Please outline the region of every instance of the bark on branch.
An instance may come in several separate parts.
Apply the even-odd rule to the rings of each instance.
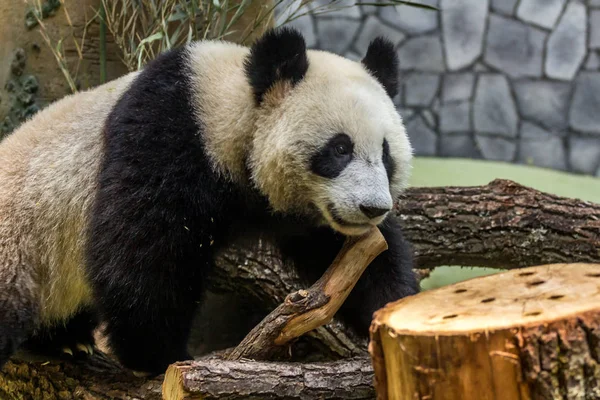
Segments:
[[[276,351],[286,344],[308,332],[325,324],[330,321],[346,299],[366,268],[379,254],[387,249],[387,244],[379,229],[375,228],[361,237],[348,237],[338,255],[321,278],[307,290],[299,290],[288,295],[283,303],[279,306],[257,325],[233,351],[227,358],[231,360],[238,360],[242,358],[267,359]]]
[[[400,200],[397,212],[408,239],[413,243],[418,268],[429,268],[441,265],[451,265],[493,267],[507,269],[552,263],[600,262],[600,204],[548,194],[507,180],[498,179],[485,186],[462,187],[410,188]]]
[[[301,279],[293,266],[284,262],[278,249],[270,242],[260,239],[253,245],[249,245],[245,242],[235,244],[226,251],[217,256],[217,266],[211,279],[212,290],[231,292],[235,291],[241,296],[247,297],[264,306],[266,310],[273,310],[285,301],[288,295],[310,285]],[[358,337],[353,331],[335,318],[329,324],[320,326],[305,335],[307,340],[314,346],[318,347],[324,358],[345,358],[367,354],[367,341]]]
[[[223,400],[246,399],[341,399],[374,399],[375,393],[373,386],[373,371],[370,360],[366,357],[330,362],[310,363],[259,362],[246,360],[234,361],[218,359],[172,364],[167,371],[163,386],[163,399],[168,400],[218,399]]]

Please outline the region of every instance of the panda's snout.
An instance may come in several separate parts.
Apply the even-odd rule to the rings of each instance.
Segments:
[[[326,202],[323,208],[325,214],[343,233],[352,231],[361,232],[370,226],[379,225],[393,208],[393,202],[386,171],[381,163],[369,163],[357,158],[336,178],[327,182],[325,196],[322,196]]]
[[[384,215],[392,209],[388,207],[380,207],[368,205],[361,204],[360,203],[359,208],[363,213],[366,216],[370,219],[373,219],[381,216]]]

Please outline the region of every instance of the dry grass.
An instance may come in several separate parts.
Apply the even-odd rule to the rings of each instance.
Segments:
[[[265,1],[261,0],[163,0],[158,2],[154,0],[102,0],[106,13],[105,23],[121,50],[123,60],[130,70],[137,70],[164,51],[199,39],[226,39],[235,32],[243,44],[258,29],[273,24],[276,8],[280,8],[280,14],[286,16],[276,25],[283,25],[309,12],[309,8],[315,0],[305,0],[301,2],[284,0]],[[331,12],[344,7],[338,4],[343,0],[333,0],[330,4],[313,8],[316,13]],[[237,23],[252,5],[254,18],[241,26]]]
[[[78,75],[81,62],[83,59],[83,50],[88,27],[95,20],[96,16],[90,17],[84,27],[81,37],[76,37],[75,32],[67,7],[65,7],[64,0],[59,0],[61,6],[59,11],[64,13],[68,24],[70,28],[70,34],[54,42],[43,20],[43,5],[42,0],[23,0],[31,7],[32,13],[38,23],[40,35],[52,53],[68,85],[72,92],[77,92],[76,80]],[[75,65],[69,65],[67,56],[65,52],[65,47],[71,43],[76,50],[78,56]]]
[[[314,15],[334,12],[344,8],[366,5],[386,6],[404,4],[419,6],[408,1],[396,0],[373,2],[333,0],[318,5],[316,0],[168,0],[101,0],[102,10],[96,10],[88,25],[98,18],[114,38],[120,52],[120,57],[130,71],[138,70],[162,52],[199,39],[226,39],[235,32],[238,43],[246,44],[255,32],[267,26],[281,26],[309,13]],[[82,57],[81,53],[85,39],[85,29],[83,37],[78,41],[72,34],[70,38],[62,38],[56,43],[52,43],[41,17],[42,0],[24,0],[35,7],[42,37],[53,53],[72,91],[76,91],[75,80]],[[72,40],[79,54],[79,59],[76,66],[69,68],[63,48],[64,39]],[[62,12],[69,16],[64,0],[60,0]],[[246,14],[251,8],[253,17],[249,21]],[[101,65],[107,55],[101,53]],[[276,21],[274,14],[278,9]]]

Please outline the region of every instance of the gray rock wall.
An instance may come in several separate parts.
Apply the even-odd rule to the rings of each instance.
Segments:
[[[481,158],[519,163],[600,176],[600,0],[414,0],[439,7],[438,12],[404,6],[388,7],[365,6],[350,7],[330,13],[311,13],[289,23],[306,33],[309,47],[328,50],[358,60],[365,52],[370,40],[378,35],[385,35],[396,44],[400,61],[402,90],[394,100],[405,122],[417,155],[430,156]],[[356,1],[338,0],[335,5],[352,5]],[[317,5],[326,5],[331,1],[316,1]]]

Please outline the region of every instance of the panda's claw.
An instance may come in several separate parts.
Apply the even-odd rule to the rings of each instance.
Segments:
[[[94,353],[94,348],[91,344],[87,344],[88,352],[89,355],[93,355]]]
[[[89,345],[80,344],[82,343],[77,343],[76,346],[77,350],[81,353],[85,353],[86,354],[91,355],[90,350],[88,346]]]
[[[137,371],[133,370],[132,372],[134,376],[135,376],[139,378],[145,378],[151,375],[151,373],[142,371]]]
[[[71,356],[72,358],[74,355],[73,350],[69,347],[66,346],[62,348],[62,352],[65,354],[67,354]]]

